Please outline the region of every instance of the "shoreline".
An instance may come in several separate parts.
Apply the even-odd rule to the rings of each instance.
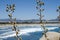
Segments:
[[[40,26],[41,28],[41,25],[44,25],[42,24],[15,24],[18,26]],[[54,27],[58,26],[59,28],[60,24],[44,24],[45,27],[46,26],[54,26],[52,27],[56,26]],[[8,24],[0,24],[0,28],[2,26],[12,26],[14,25]]]
[[[46,33],[47,37],[48,38],[45,38],[44,34],[39,40],[48,40],[46,39],[52,40],[59,40],[60,36],[60,33],[56,32],[48,32]]]

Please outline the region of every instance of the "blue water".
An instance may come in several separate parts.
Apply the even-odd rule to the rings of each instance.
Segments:
[[[24,35],[23,33],[22,35],[19,35],[19,37],[21,37],[22,38],[22,40],[39,40],[42,37],[43,34],[42,34],[43,31],[28,32],[27,34]],[[3,34],[7,32],[7,35],[9,31],[12,32],[12,30],[11,30],[12,27],[5,27],[5,28],[2,28],[2,27],[0,28],[0,37],[4,37],[4,36],[1,36],[1,34]],[[0,40],[16,40],[16,37],[7,37],[7,38],[0,38]],[[60,29],[59,28],[56,28],[48,31],[54,31],[54,32],[59,32]],[[24,30],[24,29],[27,29],[30,28],[31,29],[31,27],[18,27],[17,29],[23,29]],[[39,27],[32,27],[32,28],[39,28]],[[51,28],[50,26],[46,28]],[[29,34],[28,36],[27,34]],[[12,36],[12,33],[11,33]],[[35,30],[33,29],[33,30]],[[54,27],[53,27],[54,28]],[[30,31],[30,30],[29,30]]]

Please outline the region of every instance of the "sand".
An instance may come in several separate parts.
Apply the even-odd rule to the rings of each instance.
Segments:
[[[60,34],[60,33],[56,32],[47,32],[46,35],[47,33],[47,38],[45,38],[44,34],[39,40],[48,40],[46,39],[52,40],[59,40]]]

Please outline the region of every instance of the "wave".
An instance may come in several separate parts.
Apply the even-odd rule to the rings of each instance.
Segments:
[[[31,35],[29,33],[33,32],[42,31],[44,31],[40,28],[27,28],[29,29],[25,28],[27,29],[21,29],[19,32],[18,36],[23,35]],[[4,39],[9,37],[13,37],[16,36],[15,31],[8,31],[10,32],[6,32],[2,34],[0,34],[0,38],[4,38]],[[50,27],[52,28],[48,27],[47,29],[49,30],[53,30],[57,28],[59,27]]]

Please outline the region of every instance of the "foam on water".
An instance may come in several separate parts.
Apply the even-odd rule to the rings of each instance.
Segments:
[[[26,29],[21,29],[19,32],[18,36],[23,35],[30,35],[28,34],[32,32],[43,31],[41,28],[24,28]],[[6,32],[2,34],[0,34],[0,38],[5,38],[12,37],[16,35],[15,32],[16,31],[10,31]],[[57,28],[59,27],[50,27],[52,28],[48,27],[46,28],[49,30],[53,30]],[[2,31],[2,30],[1,29],[1,31]]]

